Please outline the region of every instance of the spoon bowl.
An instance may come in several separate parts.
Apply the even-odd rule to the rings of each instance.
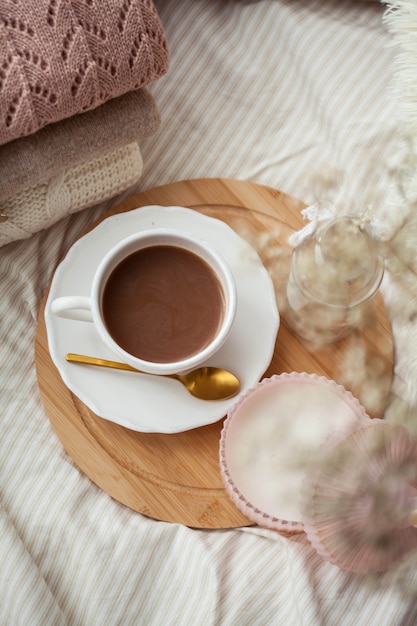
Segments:
[[[210,401],[215,400],[224,400],[235,396],[240,390],[240,381],[234,374],[227,370],[220,368],[208,366],[203,366],[193,370],[185,374],[150,374],[137,369],[125,363],[77,354],[71,353],[66,354],[66,360],[70,362],[104,367],[129,371],[143,374],[151,376],[157,376],[175,379],[182,383],[184,387],[188,390],[190,394],[197,398]]]

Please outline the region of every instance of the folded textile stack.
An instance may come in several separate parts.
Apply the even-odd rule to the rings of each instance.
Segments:
[[[146,86],[167,72],[169,59],[165,34],[152,0],[32,0],[18,1],[0,0],[0,245],[22,238],[50,225],[66,215],[116,195],[136,183],[141,176],[143,164],[139,144],[140,140],[156,133],[160,124],[159,111]]]

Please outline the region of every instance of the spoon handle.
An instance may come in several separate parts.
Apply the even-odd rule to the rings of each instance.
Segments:
[[[87,364],[94,365],[116,369],[131,371],[135,372],[144,373],[139,370],[134,368],[126,363],[119,362],[93,357],[77,354],[71,353],[66,354],[66,360],[70,362],[82,363]]]

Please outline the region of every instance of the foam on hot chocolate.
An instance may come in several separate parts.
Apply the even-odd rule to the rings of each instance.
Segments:
[[[179,361],[200,351],[210,343],[217,333],[224,316],[224,295],[219,280],[206,262],[194,253],[176,246],[156,245],[132,253],[113,270],[104,288],[102,308],[105,324],[113,339],[127,352],[146,361],[162,363]]]

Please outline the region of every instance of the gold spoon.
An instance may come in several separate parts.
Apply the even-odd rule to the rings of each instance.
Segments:
[[[180,381],[192,395],[200,399],[207,400],[221,400],[231,398],[239,392],[240,388],[240,381],[236,376],[227,370],[215,367],[202,366],[186,374],[157,375],[174,379]],[[127,364],[83,355],[70,353],[66,355],[66,360],[70,362],[80,363],[130,371],[145,374],[152,375],[134,368]]]

